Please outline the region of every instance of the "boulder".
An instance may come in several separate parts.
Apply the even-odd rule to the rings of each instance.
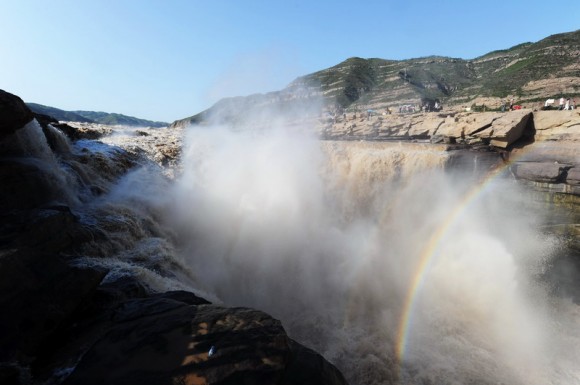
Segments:
[[[534,112],[534,117],[535,139],[541,141],[580,141],[580,110],[576,109],[577,110],[557,111],[540,111]]]
[[[189,305],[174,299],[158,297],[131,301],[122,305],[115,315],[116,324],[85,353],[73,372],[65,381],[64,385],[119,384],[277,384],[283,385],[304,384],[347,384],[342,375],[330,364],[317,354],[300,346],[289,339],[279,321],[262,312],[245,308],[225,308],[213,305]]]
[[[484,130],[476,135],[480,137],[488,137],[490,140],[490,145],[500,148],[506,148],[521,138],[529,122],[532,117],[532,113],[528,111],[512,111],[503,114],[497,119],[493,120],[491,127]]]
[[[543,183],[562,183],[566,181],[566,176],[570,167],[556,163],[534,162],[524,162],[515,164],[512,170],[517,178]]]
[[[32,120],[34,116],[31,110],[26,105],[21,98],[3,90],[0,90],[0,140],[4,137],[13,133]]]
[[[477,113],[459,114],[445,118],[443,123],[436,133],[447,137],[458,138],[464,138],[475,134],[490,127],[494,121],[502,116],[502,114],[493,112],[487,112],[485,113]]]

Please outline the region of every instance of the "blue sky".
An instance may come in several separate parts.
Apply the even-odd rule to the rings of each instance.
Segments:
[[[208,108],[220,98],[279,90],[297,77],[332,66],[350,57],[406,59],[434,54],[469,59],[497,49],[504,49],[523,42],[540,40],[552,34],[580,29],[580,6],[574,1],[559,2],[547,1],[410,1],[222,0],[0,0],[0,88],[20,96],[25,100],[68,110],[89,110],[115,112],[152,120],[171,121],[189,116]]]

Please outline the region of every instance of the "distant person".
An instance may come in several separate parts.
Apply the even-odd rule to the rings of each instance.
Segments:
[[[506,101],[504,100],[502,100],[501,107],[501,112],[505,112],[506,106]]]
[[[509,110],[512,111],[514,107],[514,100],[513,98],[511,99],[510,100]]]
[[[571,109],[576,109],[576,104],[575,99],[572,100]]]
[[[570,108],[570,99],[568,98],[567,97],[566,102],[564,108],[564,110],[569,110]]]
[[[559,100],[559,110],[563,110],[565,101],[563,97],[563,95]]]

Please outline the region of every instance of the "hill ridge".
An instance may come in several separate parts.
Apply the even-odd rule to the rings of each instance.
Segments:
[[[472,59],[465,59],[434,55],[418,58],[399,60],[372,58],[350,57],[331,67],[298,77],[281,90],[267,93],[221,99],[208,109],[186,118],[173,122],[171,126],[180,126],[202,123],[212,119],[223,121],[238,122],[267,104],[277,111],[293,111],[305,106],[307,113],[321,113],[310,106],[319,102],[321,110],[340,111],[365,111],[369,109],[382,110],[408,104],[417,106],[432,105],[437,101],[451,108],[458,108],[485,105],[487,109],[498,109],[504,99],[515,99],[516,103],[536,108],[541,107],[547,98],[580,97],[580,30],[552,35],[533,43],[527,42],[518,44],[506,49],[498,49]]]
[[[48,115],[60,121],[69,121],[85,123],[96,123],[110,125],[122,125],[140,127],[164,127],[169,124],[165,122],[152,121],[118,113],[111,113],[100,111],[77,110],[73,111],[64,110],[36,103],[27,103],[25,104],[34,112],[39,114]]]

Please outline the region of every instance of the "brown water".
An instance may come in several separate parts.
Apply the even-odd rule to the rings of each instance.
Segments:
[[[559,290],[565,283],[572,290],[577,280],[563,275],[570,270],[552,268],[567,252],[565,239],[547,232],[544,225],[550,213],[530,203],[528,193],[507,174],[482,185],[487,170],[495,163],[484,157],[457,154],[442,146],[405,143],[321,142],[304,135],[277,129],[271,132],[236,132],[219,128],[189,131],[176,180],[167,179],[165,170],[141,157],[127,175],[118,164],[131,161],[115,145],[80,140],[68,150],[61,143],[56,157],[47,151],[47,142],[38,142],[30,156],[51,163],[66,183],[72,209],[97,236],[76,252],[78,264],[107,266],[111,271],[105,280],[114,280],[124,275],[136,276],[153,291],[184,288],[226,305],[255,307],[278,317],[293,338],[315,349],[340,368],[352,384],[580,384],[580,311],[571,290]],[[414,298],[403,361],[394,353],[401,336],[400,324],[411,284],[419,278],[421,283]],[[440,234],[426,270],[419,268],[432,234]],[[460,212],[449,222],[450,213]]]

